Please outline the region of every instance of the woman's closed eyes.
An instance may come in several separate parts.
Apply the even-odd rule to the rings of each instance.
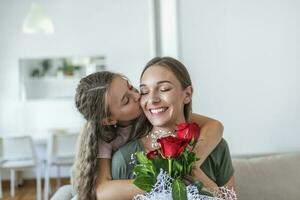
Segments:
[[[168,87],[162,86],[157,89],[161,92],[167,92],[171,90],[172,88],[173,87]],[[148,89],[141,88],[140,90],[140,94],[142,95],[146,95],[150,92],[149,91]]]

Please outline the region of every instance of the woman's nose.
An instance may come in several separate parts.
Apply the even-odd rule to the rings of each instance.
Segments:
[[[151,104],[156,103],[160,102],[160,98],[159,95],[154,92],[150,92],[149,97],[149,99],[148,99],[150,103],[153,103]]]

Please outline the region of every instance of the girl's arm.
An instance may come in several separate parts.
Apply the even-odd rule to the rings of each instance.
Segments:
[[[187,174],[186,179],[193,183],[193,181],[198,180],[202,181],[205,187],[210,188],[212,188],[217,187],[216,183],[207,176],[200,168],[200,167],[204,161],[214,149],[218,144],[221,141],[223,133],[223,125],[219,121],[197,114],[193,113],[191,116],[191,121],[197,123],[200,127],[201,128],[200,132],[200,136],[193,150],[200,159],[195,164],[193,168],[192,175],[192,176],[188,175]]]
[[[126,200],[132,199],[132,197],[138,194],[142,194],[145,192],[138,188],[133,184],[133,180],[112,180],[111,173],[111,159],[99,159],[99,166],[96,191],[97,189],[97,199],[100,200]],[[203,116],[196,114],[192,114],[191,121],[196,122],[201,128],[201,132],[200,137],[194,149],[195,153],[201,158],[197,163],[197,167],[201,165],[203,162],[221,140],[223,132],[223,125],[219,121]],[[198,167],[195,172],[198,176],[204,183],[211,183],[207,185],[213,184],[213,181],[208,178],[203,172],[196,172],[201,169]]]
[[[111,173],[111,159],[98,159],[99,161],[99,166],[98,170],[96,192],[97,196],[97,200],[131,200],[133,196],[137,195],[138,194],[143,194],[144,192],[138,188],[133,184],[133,180],[112,180]]]
[[[196,162],[196,166],[201,166],[201,165],[208,156],[214,149],[221,140],[221,139],[223,135],[223,127],[222,123],[214,119],[208,117],[193,113],[191,116],[191,121],[197,123],[200,127],[201,128],[200,132],[200,136],[193,150],[200,159],[200,160]]]

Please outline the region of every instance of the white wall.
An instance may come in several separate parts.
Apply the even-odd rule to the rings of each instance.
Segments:
[[[20,96],[18,60],[20,58],[59,57],[105,55],[108,70],[124,73],[136,86],[139,81],[139,75],[144,65],[151,57],[153,53],[151,49],[149,23],[149,1],[131,0],[63,0],[47,0],[41,1],[45,6],[47,14],[52,18],[56,32],[52,35],[26,35],[21,32],[23,20],[28,12],[32,1],[26,0],[0,0],[0,135],[30,134],[35,138],[46,138],[50,128],[64,128],[79,131],[84,122],[74,105],[74,100],[45,100],[22,102]],[[45,157],[45,145],[38,145],[39,157]],[[68,175],[70,170],[66,169],[62,172],[63,176]],[[9,174],[4,174],[6,179]],[[25,174],[26,178],[31,174]]]
[[[18,59],[23,58],[48,57],[102,55],[106,56],[108,69],[122,73],[129,77],[137,86],[139,74],[144,65],[151,57],[149,25],[149,8],[148,1],[133,0],[129,1],[123,0],[89,0],[85,1],[81,0],[49,0],[41,1],[45,6],[46,12],[53,20],[56,32],[52,35],[26,35],[21,32],[22,23],[29,10],[32,1],[26,0],[21,1],[17,0],[0,0],[0,106],[0,134],[13,134],[16,132],[28,132],[35,135],[42,134],[50,128],[60,128],[79,129],[82,125],[83,121],[75,108],[73,99],[66,101],[42,101],[21,102],[19,94],[19,82]]]
[[[179,31],[180,53],[182,61],[187,65],[194,81],[194,111],[214,117],[222,121],[225,127],[224,136],[228,141],[233,154],[256,153],[263,153],[300,150],[300,80],[300,73],[298,68],[300,64],[300,42],[299,38],[300,30],[300,2],[296,0],[246,0],[242,1],[234,0],[223,1],[219,0],[179,0]]]

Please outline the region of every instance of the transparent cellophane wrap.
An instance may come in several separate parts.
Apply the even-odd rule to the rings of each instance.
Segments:
[[[142,195],[138,195],[133,198],[133,200],[172,200],[172,191],[171,184],[173,180],[168,174],[162,170],[161,170],[158,176],[157,177],[157,181],[152,190],[148,193],[146,193]],[[199,194],[197,187],[193,185],[190,185],[186,187],[187,193],[187,199],[190,200],[237,200],[236,192],[232,189],[231,189],[224,187],[219,187],[214,189],[206,190],[207,191],[214,195],[214,197],[207,196]]]

